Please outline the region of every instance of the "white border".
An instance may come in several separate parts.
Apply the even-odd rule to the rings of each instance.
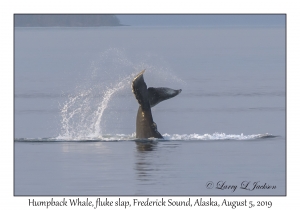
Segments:
[[[98,0],[92,1],[87,0],[78,2],[55,0],[49,1],[31,0],[25,1],[17,0],[13,1],[3,0],[1,3],[0,24],[1,28],[0,39],[1,52],[0,73],[1,118],[0,122],[1,134],[2,134],[0,150],[1,179],[0,184],[1,188],[1,208],[6,209],[30,209],[27,197],[14,197],[13,194],[13,13],[106,13],[115,14],[138,13],[195,13],[199,14],[220,13],[276,13],[287,14],[287,98],[288,102],[287,111],[288,126],[287,131],[287,175],[288,189],[286,197],[249,197],[252,201],[261,200],[272,200],[273,204],[272,209],[282,209],[288,207],[296,207],[299,199],[297,195],[299,184],[298,180],[299,174],[298,164],[299,156],[299,140],[298,135],[299,125],[296,121],[299,117],[299,104],[298,100],[299,88],[299,45],[299,21],[300,19],[297,1],[274,1],[269,0],[265,1],[258,0],[246,1],[234,0],[194,1],[163,1],[159,0],[145,1],[130,0],[124,1],[102,1]],[[242,200],[242,197],[227,197],[228,200]],[[49,197],[36,197],[40,200],[47,200]],[[223,197],[215,197],[214,200],[222,201]],[[125,197],[126,199],[131,200],[131,197]]]

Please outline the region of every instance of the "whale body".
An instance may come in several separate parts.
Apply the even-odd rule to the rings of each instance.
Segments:
[[[136,138],[141,139],[156,138],[163,139],[163,136],[158,132],[156,123],[153,120],[151,109],[153,107],[159,103],[170,98],[174,97],[179,94],[183,90],[175,90],[170,88],[162,87],[155,88],[151,87],[147,88],[147,86],[144,80],[143,73],[144,75],[145,69],[133,79],[132,84],[132,91],[139,104],[136,121]]]

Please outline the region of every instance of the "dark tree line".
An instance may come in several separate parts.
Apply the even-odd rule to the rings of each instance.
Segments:
[[[89,14],[85,15],[65,14],[44,14],[46,15],[40,14],[14,14],[14,26],[17,27],[87,27],[110,26],[121,26],[118,18],[114,15],[105,15]]]

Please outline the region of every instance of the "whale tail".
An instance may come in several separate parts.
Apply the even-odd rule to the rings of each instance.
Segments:
[[[157,130],[157,126],[153,119],[151,111],[151,107],[153,107],[162,101],[163,101],[176,96],[183,90],[175,90],[168,88],[163,87],[157,88],[149,87],[148,89],[143,77],[145,70],[143,70],[133,79],[132,84],[132,91],[140,106],[139,107],[136,120],[136,138],[152,138],[150,137],[159,138],[163,138],[161,134]]]
[[[172,88],[161,87],[157,88],[149,87],[148,90],[148,96],[149,102],[151,107],[153,107],[159,103],[163,101],[171,98],[176,96],[177,95],[182,91],[181,89],[177,90],[171,89]]]
[[[144,70],[141,72],[133,79],[132,84],[132,91],[134,94],[139,104],[143,109],[143,110],[147,110],[150,109],[150,104],[148,99],[148,95],[147,86],[145,82],[143,77],[143,73],[146,71]]]

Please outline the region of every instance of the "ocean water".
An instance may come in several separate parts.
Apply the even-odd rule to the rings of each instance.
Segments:
[[[225,27],[102,27],[100,28],[15,28],[14,35],[14,126],[14,195],[220,195],[286,195],[286,81],[285,28]],[[141,140],[135,139],[135,123],[138,104],[131,90],[131,79],[145,68],[144,77],[148,87],[166,87],[183,90],[179,95],[159,104],[152,109],[153,117],[164,139]]]

